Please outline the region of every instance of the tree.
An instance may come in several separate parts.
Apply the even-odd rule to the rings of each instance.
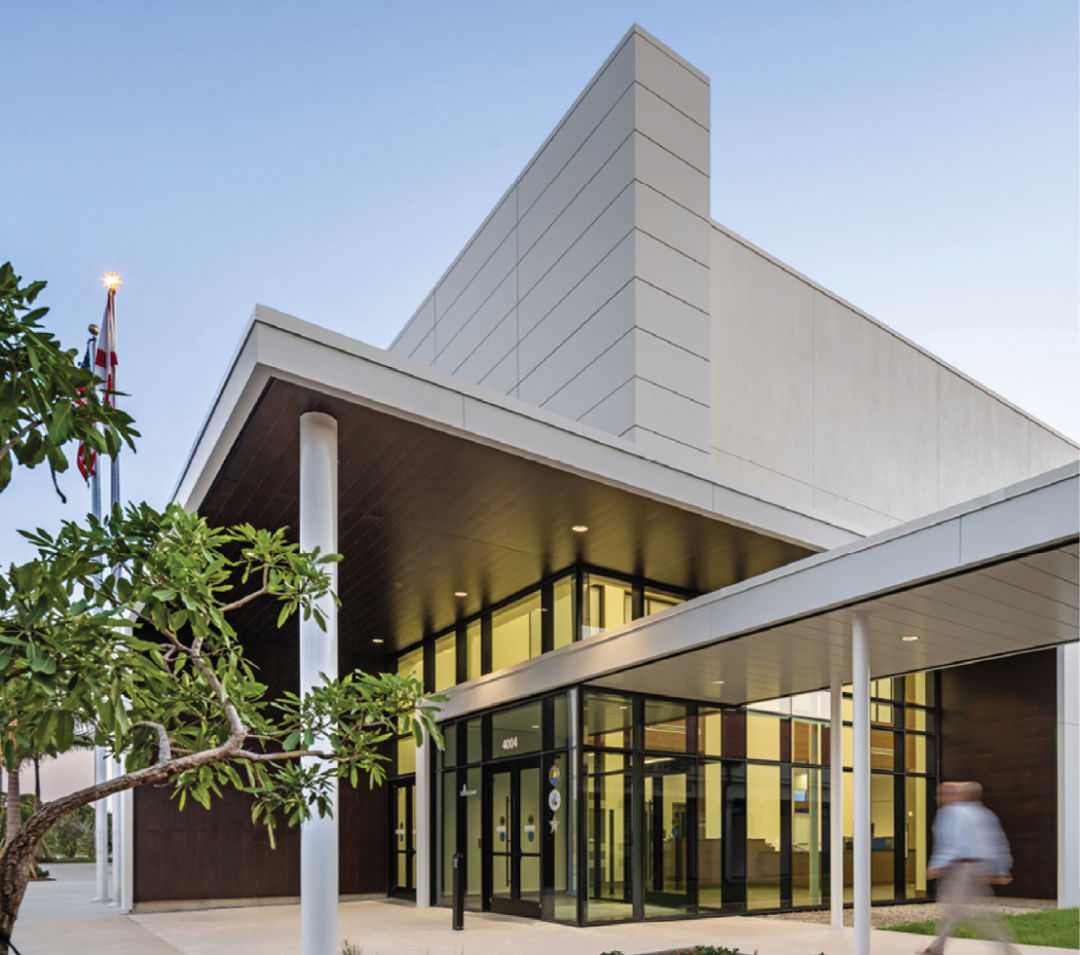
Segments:
[[[56,474],[68,468],[65,445],[72,441],[84,442],[90,450],[114,456],[124,441],[134,449],[133,438],[139,436],[128,413],[104,402],[94,385],[99,382],[91,370],[75,364],[76,350],[63,350],[57,340],[40,324],[49,309],[31,307],[46,284],[39,281],[21,287],[10,261],[0,265],[0,450],[0,492],[11,480],[13,461],[30,469],[46,462],[56,487]]]
[[[379,784],[385,777],[382,744],[410,728],[419,742],[426,731],[441,745],[434,719],[439,696],[425,699],[420,682],[394,674],[370,675],[358,671],[323,683],[302,697],[291,692],[270,698],[230,621],[236,611],[257,599],[277,604],[279,627],[296,614],[325,625],[320,603],[331,596],[326,568],[338,555],[301,552],[280,529],[272,532],[247,525],[219,528],[173,504],[162,511],[140,504],[112,510],[105,518],[64,522],[58,531],[22,532],[37,549],[37,556],[0,577],[0,728],[4,732],[3,763],[9,770],[29,754],[55,755],[76,746],[76,726],[90,726],[96,742],[124,760],[124,774],[42,805],[0,849],[0,955],[5,952],[32,867],[34,847],[57,822],[98,799],[148,784],[172,783],[181,808],[190,797],[208,809],[226,786],[250,794],[253,821],[267,826],[270,839],[281,820],[292,826],[314,813],[328,814],[333,780]],[[53,472],[63,470],[52,454],[29,454],[20,442],[39,440],[53,448],[77,435],[78,428],[38,431],[24,427],[9,449],[28,467],[47,459]],[[84,378],[37,383],[58,401],[72,401],[71,387],[87,388]],[[104,425],[125,438],[131,424],[88,402]],[[39,358],[18,365],[40,377],[46,364]]]

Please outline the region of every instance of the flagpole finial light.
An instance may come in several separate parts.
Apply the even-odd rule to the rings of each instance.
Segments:
[[[118,273],[110,271],[106,273],[102,276],[102,280],[104,287],[110,291],[115,291],[120,284],[122,284],[121,278]]]

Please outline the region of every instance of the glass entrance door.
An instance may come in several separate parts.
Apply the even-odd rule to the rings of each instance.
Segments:
[[[414,804],[415,782],[411,781],[392,783],[391,798],[392,804],[391,877],[392,881],[391,894],[397,897],[415,898],[415,825]]]
[[[490,911],[539,918],[541,914],[541,844],[541,768],[535,760],[521,760],[490,769],[491,815],[489,827],[490,863]]]
[[[646,757],[644,761],[644,823],[645,917],[692,912],[695,902],[694,864],[691,855],[694,849],[694,789],[691,768],[685,760],[674,757]]]

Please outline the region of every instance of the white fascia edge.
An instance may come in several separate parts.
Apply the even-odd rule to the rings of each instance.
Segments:
[[[450,719],[507,701],[603,677],[631,667],[777,627],[792,620],[821,615],[872,600],[887,593],[954,575],[1013,556],[1040,550],[1080,537],[1080,464],[1074,463],[824,554],[817,554],[692,600],[639,621],[603,633],[445,691],[450,698],[440,711],[440,719]]]
[[[719,484],[707,473],[673,465],[627,441],[480,386],[465,383],[451,375],[262,306],[256,307],[171,497],[189,510],[199,507],[269,379],[276,378],[448,432],[603,483],[817,550],[827,550],[862,539],[856,531],[829,519],[792,509],[744,488]]]

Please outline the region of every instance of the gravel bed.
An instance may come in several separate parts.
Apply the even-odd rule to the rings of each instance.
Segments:
[[[939,905],[933,902],[885,906],[871,907],[871,926],[877,928],[911,922],[915,922],[940,918]],[[1023,900],[1013,901],[1003,899],[989,904],[988,909],[997,915],[1018,914],[1048,907],[1053,907],[1053,903]],[[761,917],[825,924],[830,922],[830,911],[812,911],[781,913]],[[844,926],[853,926],[854,913],[852,909],[846,908],[844,912]]]

